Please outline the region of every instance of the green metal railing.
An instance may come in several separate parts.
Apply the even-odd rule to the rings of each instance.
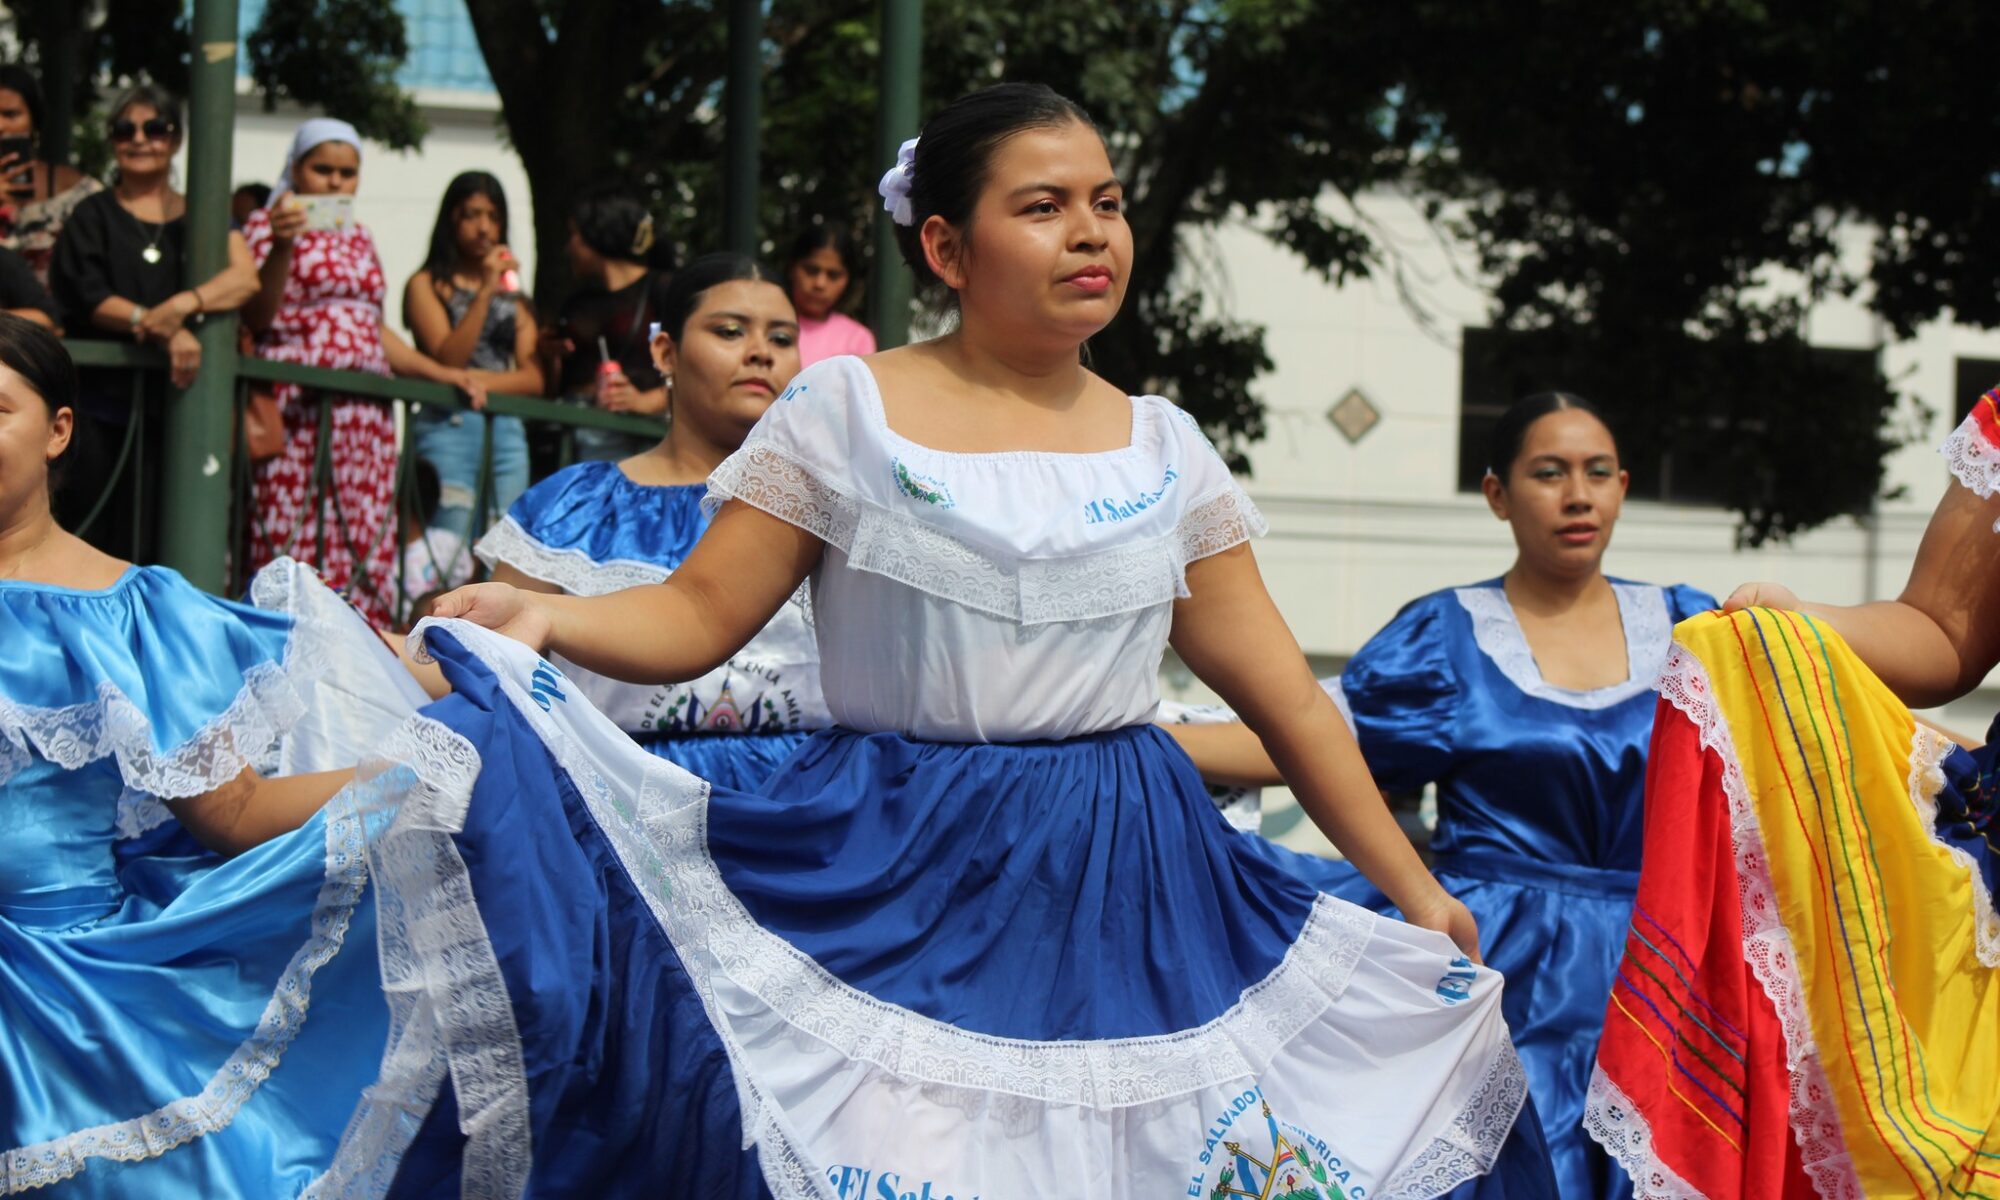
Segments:
[[[411,499],[418,457],[413,427],[405,420],[398,440],[394,516],[365,543],[351,530],[334,474],[332,422],[335,401],[357,399],[386,406],[416,404],[452,412],[471,412],[469,398],[447,385],[263,360],[232,353],[228,365],[204,361],[203,372],[222,365],[234,382],[233,427],[223,454],[200,464],[203,479],[224,481],[227,491],[223,507],[205,503],[206,495],[182,496],[170,487],[160,494],[161,560],[194,578],[202,563],[222,562],[219,591],[238,596],[247,585],[253,537],[263,533],[255,489],[256,470],[242,446],[242,417],[255,384],[289,384],[304,389],[298,402],[314,406],[319,434],[302,517],[277,550],[319,568],[327,563],[332,539],[340,538],[357,571],[350,588],[400,619],[411,601],[401,569],[389,580],[371,578],[362,568],[380,553],[383,539],[394,538],[398,556],[411,531]],[[65,344],[80,368],[120,368],[128,372],[129,416],[109,471],[101,480],[70,480],[69,488],[97,488],[73,531],[90,538],[122,484],[130,481],[134,530],[144,527],[153,445],[172,445],[172,423],[184,417],[189,393],[170,393],[163,407],[149,400],[166,368],[165,355],[157,349],[113,341],[73,340]],[[573,461],[575,429],[592,428],[657,439],[665,429],[656,419],[534,397],[491,393],[483,412],[561,431],[556,465]],[[463,556],[494,516],[492,424],[487,421],[468,540],[457,552]],[[444,578],[467,563],[456,558],[434,565]],[[128,557],[144,553],[146,546],[106,546]],[[310,544],[297,544],[300,529],[314,530]],[[176,548],[196,556],[192,563],[177,562]]]

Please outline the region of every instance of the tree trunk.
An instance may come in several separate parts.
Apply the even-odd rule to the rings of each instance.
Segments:
[[[575,285],[563,249],[568,237],[568,208],[580,191],[614,176],[615,157],[608,131],[640,64],[661,7],[624,0],[566,0],[551,21],[545,21],[534,0],[466,0],[473,26],[499,95],[509,135],[523,162],[529,181],[537,256],[533,294],[542,313],[553,312]]]

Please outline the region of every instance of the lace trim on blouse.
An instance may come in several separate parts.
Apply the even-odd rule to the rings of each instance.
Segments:
[[[229,706],[181,744],[163,753],[153,750],[152,719],[113,682],[100,683],[96,700],[57,708],[27,706],[0,696],[0,785],[28,764],[30,750],[68,771],[108,757],[116,759],[125,787],[117,806],[117,835],[133,837],[160,824],[168,816],[160,801],[202,795],[236,778],[245,768],[267,763],[276,741],[304,715],[310,691],[331,662],[333,632],[308,614],[297,614],[282,661],[261,663],[244,672],[243,685]],[[253,587],[253,604],[282,611],[290,605],[275,599],[290,593],[293,572],[306,569],[290,559],[279,559],[260,573]]]
[[[1516,687],[1531,696],[1576,709],[1596,710],[1611,707],[1653,690],[1672,641],[1672,622],[1663,589],[1645,585],[1613,584],[1627,646],[1628,678],[1620,683],[1585,691],[1561,687],[1545,682],[1503,587],[1473,587],[1454,589],[1456,598],[1472,620],[1475,644]]]
[[[880,575],[939,598],[1025,625],[1097,619],[1148,608],[1190,595],[1184,578],[1187,564],[1263,534],[1268,527],[1247,495],[1233,482],[1195,501],[1169,534],[1065,558],[1019,559],[976,548],[919,520],[856,500],[774,445],[752,441],[723,462],[710,478],[704,508],[711,513],[726,500],[737,499],[809,532],[845,553],[850,567]]]
[[[511,515],[505,516],[477,541],[474,553],[489,567],[506,564],[534,579],[553,584],[572,596],[594,596],[663,581],[670,573],[658,565],[627,559],[599,562],[577,549],[551,547],[532,536]]]
[[[1990,393],[1948,437],[1939,450],[1953,476],[1966,488],[1982,499],[1988,499],[2000,491],[2000,448],[1987,438],[1981,421],[1982,409],[1987,406]],[[2000,521],[1995,521],[1995,531],[2000,533]]]

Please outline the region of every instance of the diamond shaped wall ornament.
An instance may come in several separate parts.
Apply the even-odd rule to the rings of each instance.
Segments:
[[[1379,410],[1358,388],[1354,388],[1327,410],[1326,417],[1351,445],[1356,443],[1379,423],[1382,418]]]

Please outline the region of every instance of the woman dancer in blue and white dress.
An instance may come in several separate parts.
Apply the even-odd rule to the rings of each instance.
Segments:
[[[1262,588],[1247,544],[1263,522],[1194,423],[1160,397],[1128,397],[1079,365],[1080,344],[1115,316],[1133,263],[1122,193],[1101,138],[1076,105],[1039,86],[997,85],[936,114],[883,181],[907,261],[956,298],[957,330],[933,342],[806,369],[709,480],[717,512],[701,542],[665,582],[596,597],[552,596],[489,583],[448,594],[418,633],[454,686],[437,707],[490,761],[469,813],[544,828],[532,863],[468,865],[504,967],[529,1082],[536,1176],[554,1194],[774,1194],[780,1197],[1438,1196],[1458,1188],[1543,1198],[1554,1186],[1500,1011],[1500,978],[1480,965],[1470,915],[1432,879],[1377,799],[1363,761]],[[713,787],[632,746],[527,646],[618,678],[696,678],[727,660],[809,579],[833,729],[814,734],[757,793]],[[1313,815],[1416,922],[1389,921],[1266,868],[1212,808],[1188,759],[1153,724],[1159,660],[1167,642],[1262,734]],[[448,1183],[458,1151],[442,1107],[405,1159],[404,1187]],[[535,955],[515,954],[513,907],[533,916]],[[589,890],[605,899],[587,912],[558,898]]]
[[[318,770],[383,752],[433,764],[451,734],[409,742],[405,722],[424,695],[365,623],[303,568],[281,559],[257,576],[254,607],[208,597],[171,570],[115,561],[56,526],[50,512],[50,473],[71,440],[76,373],[56,338],[19,319],[0,315],[0,647],[0,1055],[0,1195],[48,1187],[50,1196],[293,1197],[337,1167],[350,1179],[393,1168],[394,1138],[354,1138],[341,1159],[335,1152],[365,1089],[407,1121],[423,1112],[443,1066],[435,1017],[414,1012],[453,986],[499,980],[490,956],[473,952],[476,931],[431,926],[426,948],[472,968],[458,980],[417,978],[417,956],[376,942],[377,930],[407,950],[408,908],[377,908],[387,893],[423,893],[427,913],[452,851],[446,821],[424,807],[409,769],[352,785],[353,769]],[[385,854],[424,878],[404,889],[394,873],[371,880],[370,861]],[[384,1062],[393,1033],[411,1075]],[[384,1000],[383,967],[398,979],[397,999]]]
[[[1393,792],[1437,785],[1438,824],[1431,843],[1438,880],[1471,909],[1508,988],[1503,1003],[1553,1155],[1563,1200],[1607,1200],[1632,1194],[1632,1183],[1583,1130],[1586,1091],[1635,897],[1641,854],[1645,768],[1659,678],[1677,621],[1715,607],[1714,597],[1687,586],[1660,587],[1607,578],[1600,569],[1628,484],[1612,434],[1594,408],[1574,395],[1546,393],[1516,403],[1494,428],[1484,491],[1495,515],[1509,524],[1518,549],[1515,565],[1499,579],[1419,597],[1365,644],[1329,688],[1347,716],[1376,782]],[[1276,784],[1278,770],[1247,727],[1208,725],[1172,730],[1208,778],[1246,786]],[[1348,864],[1311,859],[1269,846],[1267,854],[1322,888],[1380,911],[1392,903]]]
[[[774,275],[746,256],[721,252],[696,259],[678,272],[662,298],[661,324],[653,334],[655,360],[666,381],[670,427],[658,446],[622,461],[583,462],[564,469],[527,491],[476,547],[495,580],[538,591],[590,597],[665,579],[685,559],[709,524],[701,505],[710,473],[736,448],[799,370],[797,316]],[[558,662],[596,707],[647,748],[720,786],[755,789],[812,731],[831,724],[819,688],[817,648],[802,604],[787,604],[745,647],[715,671],[685,683],[632,685]]]

